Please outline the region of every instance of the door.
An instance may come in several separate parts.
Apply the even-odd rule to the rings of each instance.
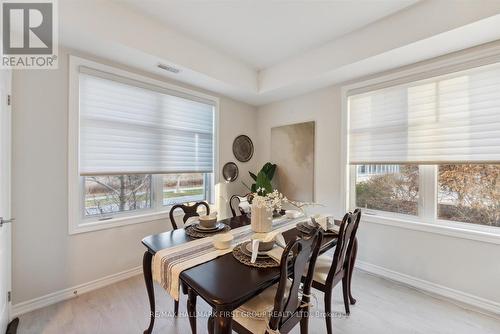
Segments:
[[[10,210],[11,206],[10,199],[10,193],[11,189],[10,185],[11,179],[10,173],[11,167],[11,115],[10,100],[11,70],[0,70],[0,217],[2,217],[0,221],[0,319],[0,333],[5,333],[9,321],[10,311],[10,299],[9,297],[11,285],[11,235]]]

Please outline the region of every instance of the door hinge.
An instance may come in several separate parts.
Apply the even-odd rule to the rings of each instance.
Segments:
[[[7,298],[9,303],[10,301],[11,303],[11,291],[8,291]]]
[[[11,104],[11,97],[10,93],[7,97],[7,105],[10,106]]]

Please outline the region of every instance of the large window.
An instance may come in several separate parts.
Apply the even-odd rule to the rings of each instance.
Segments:
[[[452,165],[440,165],[438,175],[438,217],[439,219],[500,227],[500,165],[476,164],[456,164]]]
[[[101,220],[107,220],[125,213],[142,212],[155,208],[156,198],[160,199],[158,206],[160,210],[162,206],[170,206],[175,204],[198,201],[212,201],[212,174],[206,173],[183,173],[181,174],[169,174],[159,175],[143,174],[111,176],[83,176],[85,182],[84,193],[84,217],[89,218],[95,217]]]
[[[70,184],[70,233],[102,228],[135,222],[150,221],[168,216],[169,207],[175,204],[197,201],[214,202],[214,175],[216,155],[215,129],[217,99],[134,74],[71,56],[70,63],[70,160],[69,164]]]
[[[119,176],[94,176],[84,177],[85,183],[84,192],[85,190],[84,201],[84,216],[90,216],[110,217],[114,213],[145,209],[152,207],[152,175],[121,175]]]
[[[356,198],[356,206],[363,208],[410,215],[417,215],[419,188],[419,173],[418,166],[412,165],[356,165],[356,182],[355,186]]]
[[[404,215],[409,219],[437,223],[465,226],[477,226],[500,227],[500,62],[422,80],[411,81],[410,77],[404,77],[398,85],[395,80],[377,84],[372,90],[369,86],[360,86],[348,92],[348,154],[350,167],[350,205],[363,208],[369,213],[382,216]]]

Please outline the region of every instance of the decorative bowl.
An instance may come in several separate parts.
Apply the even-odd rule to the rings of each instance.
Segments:
[[[216,249],[223,250],[230,248],[233,240],[233,235],[230,233],[222,233],[216,235],[212,237],[213,244]]]
[[[301,214],[301,212],[296,210],[286,210],[285,213],[286,217],[290,219],[298,218]]]
[[[211,228],[215,227],[217,220],[217,216],[203,215],[205,216],[200,216],[199,219],[200,225],[205,228]]]

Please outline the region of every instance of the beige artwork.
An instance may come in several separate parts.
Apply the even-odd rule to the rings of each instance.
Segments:
[[[315,122],[304,122],[285,126],[275,127],[271,129],[271,162],[277,164],[277,170],[275,180],[278,190],[291,200],[307,202],[314,202],[314,156],[315,134]]]

